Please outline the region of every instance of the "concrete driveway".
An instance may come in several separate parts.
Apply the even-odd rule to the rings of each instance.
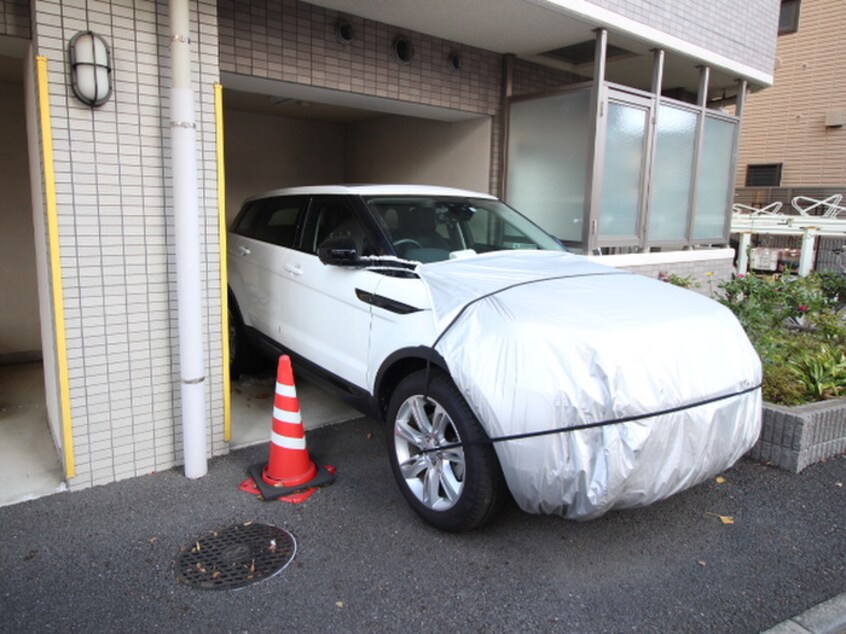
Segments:
[[[75,493],[62,493],[1,509],[0,632],[98,631],[261,632],[758,632],[846,591],[846,458],[836,458],[795,475],[745,460],[725,474],[723,483],[711,481],[646,509],[612,513],[586,524],[524,514],[511,503],[495,524],[464,536],[441,533],[420,522],[406,505],[391,478],[380,427],[366,418],[308,432],[310,452],[338,468],[337,481],[301,505],[263,502],[236,489],[248,465],[266,460],[267,446],[249,448],[212,461],[208,477],[191,482],[174,470]],[[204,591],[176,583],[172,568],[181,548],[214,529],[253,520],[274,524],[294,533],[299,552],[281,574],[240,590]]]

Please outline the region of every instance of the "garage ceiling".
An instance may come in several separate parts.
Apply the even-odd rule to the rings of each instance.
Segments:
[[[596,27],[550,9],[550,5],[520,0],[427,0],[423,2],[415,0],[309,0],[312,4],[471,46],[500,53],[512,53],[516,55],[532,55],[593,38],[592,29]]]

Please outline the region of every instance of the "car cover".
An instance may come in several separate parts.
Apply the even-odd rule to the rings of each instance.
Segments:
[[[445,359],[450,374],[494,444],[508,487],[522,510],[581,519],[594,518],[612,509],[642,506],[674,494],[725,470],[747,452],[759,436],[761,420],[760,361],[736,318],[722,305],[697,293],[611,267],[569,253],[513,251],[422,265],[416,270],[430,292],[438,336],[433,348]]]

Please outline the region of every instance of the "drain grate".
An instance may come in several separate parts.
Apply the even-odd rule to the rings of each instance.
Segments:
[[[213,531],[183,548],[175,564],[175,573],[178,581],[190,586],[203,589],[220,590],[240,588],[273,576],[285,568],[296,554],[296,542],[292,534],[280,528],[265,524],[249,522]]]

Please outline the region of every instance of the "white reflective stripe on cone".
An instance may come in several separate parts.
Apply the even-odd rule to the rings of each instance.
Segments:
[[[296,398],[296,388],[292,385],[285,385],[277,382],[276,387],[276,394],[280,396],[292,398]]]
[[[285,423],[301,423],[302,421],[301,414],[298,410],[297,412],[292,412],[274,407],[273,412],[273,417],[278,420]]]
[[[274,432],[271,432],[271,440],[274,445],[282,448],[294,450],[306,450],[306,442],[305,438],[292,438],[280,435]]]

